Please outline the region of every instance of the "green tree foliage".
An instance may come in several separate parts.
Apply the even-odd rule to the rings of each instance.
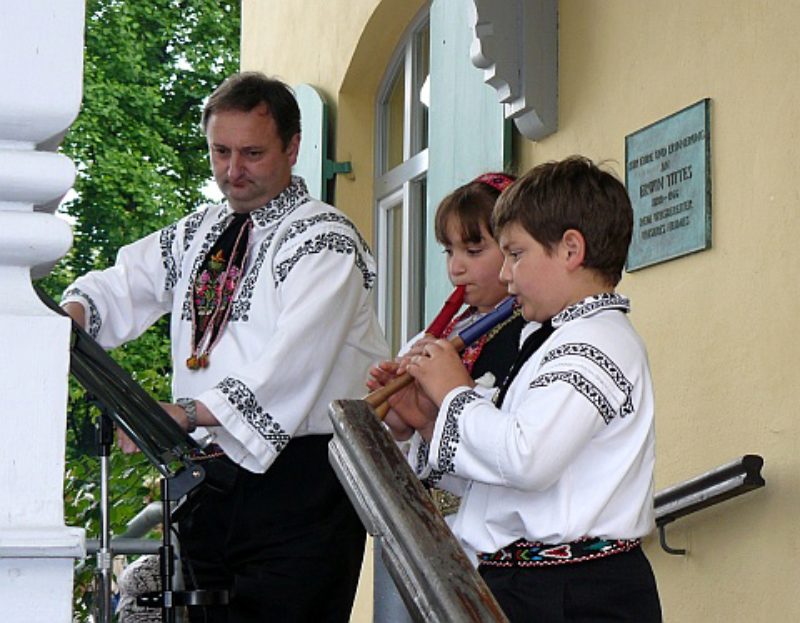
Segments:
[[[78,170],[73,196],[59,208],[73,221],[74,244],[70,252],[40,284],[55,298],[80,274],[111,265],[119,248],[189,213],[204,201],[203,188],[210,176],[205,139],[199,126],[203,101],[224,78],[238,69],[240,30],[240,0],[86,0],[83,105],[60,150],[74,161]],[[98,534],[99,477],[93,429],[98,410],[87,407],[83,390],[73,383],[70,390],[65,506],[66,524],[85,527],[90,538]],[[167,319],[163,319],[138,340],[114,351],[113,355],[156,399],[169,400],[170,368]],[[115,449],[112,455],[111,495],[113,532],[122,533],[126,522],[157,494],[157,474],[147,466],[141,454],[125,457]],[[78,566],[77,595],[88,588],[93,560]],[[76,620],[86,619],[87,604],[79,599],[76,605]]]

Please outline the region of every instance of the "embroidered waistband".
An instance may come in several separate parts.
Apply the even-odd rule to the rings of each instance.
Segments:
[[[559,544],[548,544],[520,539],[493,553],[478,553],[479,565],[484,565],[498,567],[540,567],[582,562],[629,551],[640,546],[640,539],[625,540],[621,539],[605,539],[594,537],[586,537],[569,543]]]

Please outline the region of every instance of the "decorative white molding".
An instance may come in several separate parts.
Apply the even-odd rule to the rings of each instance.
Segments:
[[[84,529],[65,527],[63,528],[23,528],[7,530],[0,530],[0,559],[15,558],[76,558],[85,556]]]
[[[471,0],[474,9],[473,20],[475,38],[470,51],[473,64],[484,71],[485,82],[497,90],[499,101],[504,104],[506,118],[512,118],[522,134],[532,140],[539,140],[557,131],[558,121],[558,21],[557,0]]]
[[[72,240],[69,224],[53,215],[55,207],[74,182],[75,167],[65,156],[53,153],[78,113],[82,92],[84,0],[27,0],[4,9],[0,30],[0,233],[0,279],[4,294],[0,310],[0,405],[3,433],[0,443],[0,578],[0,605],[6,623],[67,623],[72,620],[71,603],[74,560],[85,556],[84,530],[64,526],[63,490],[70,321],[50,311],[39,300],[31,285],[31,271],[52,264],[67,252]]]

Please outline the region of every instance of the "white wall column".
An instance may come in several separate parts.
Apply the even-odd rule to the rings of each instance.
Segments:
[[[45,308],[31,288],[31,271],[43,271],[66,253],[72,241],[69,225],[53,215],[56,205],[73,184],[75,172],[72,162],[54,151],[78,113],[81,100],[84,14],[84,0],[29,0],[6,5],[0,12],[0,242],[0,431],[0,608],[4,623],[68,623],[70,619],[74,559],[85,555],[83,530],[64,526],[63,487],[68,369],[69,322]]]

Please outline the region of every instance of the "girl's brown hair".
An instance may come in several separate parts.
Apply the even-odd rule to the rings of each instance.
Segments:
[[[453,243],[447,236],[447,226],[451,216],[456,218],[461,228],[461,238],[463,242],[478,243],[482,240],[481,225],[493,236],[492,223],[492,214],[494,206],[502,191],[514,181],[515,177],[502,173],[491,173],[482,175],[468,183],[457,188],[443,199],[438,206],[435,217],[435,235],[438,242],[446,247]]]

